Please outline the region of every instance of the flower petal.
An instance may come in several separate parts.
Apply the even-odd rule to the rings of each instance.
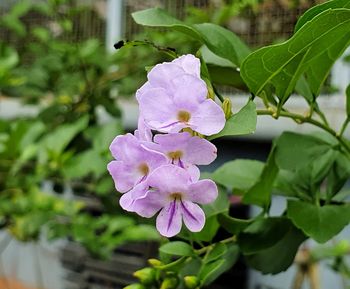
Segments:
[[[223,111],[220,106],[216,104],[212,99],[208,99],[199,105],[198,110],[191,114],[191,118],[189,122],[192,129],[200,133],[208,136],[215,134],[219,132],[224,128],[225,122],[225,116]]]
[[[199,77],[200,77],[200,60],[193,55],[191,54],[187,54],[173,60],[172,63],[179,65],[185,72],[194,76]]]
[[[172,164],[167,164],[169,165],[164,165],[154,170],[149,176],[147,180],[149,186],[154,188],[167,195],[178,192],[183,192],[187,191],[188,185],[193,182],[191,180],[191,175],[184,169]]]
[[[179,65],[173,64],[175,63],[163,62],[165,63],[158,64],[154,66],[147,76],[150,84],[154,87],[161,87],[167,89],[172,88],[171,86],[171,82],[174,78],[184,74],[184,70]]]
[[[149,189],[143,197],[136,199],[133,206],[133,210],[138,214],[143,217],[149,218],[151,217],[158,212],[158,211],[169,203],[169,198],[163,194],[160,193],[156,190]]]
[[[174,108],[174,104],[172,99],[166,91],[165,89],[159,88],[151,88],[143,93],[138,99],[140,107],[140,113],[143,115],[146,125],[151,128],[157,130],[160,128],[170,126],[174,123],[178,122]]]
[[[167,206],[162,209],[158,216],[156,220],[156,227],[160,234],[166,237],[172,237],[179,233],[182,225],[181,210],[179,207],[179,201],[174,200],[167,205]]]
[[[181,207],[182,217],[185,224],[188,229],[193,232],[198,232],[202,230],[204,226],[205,222],[205,215],[203,211],[198,205],[193,203],[189,201],[181,201]]]
[[[135,181],[138,176],[135,176],[134,171],[130,167],[126,165],[121,161],[111,161],[107,166],[107,168],[112,177],[114,181],[116,190],[122,193],[129,191],[134,185]]]
[[[182,158],[183,162],[199,165],[207,165],[211,163],[216,159],[217,155],[217,150],[215,145],[214,145],[210,142],[209,141],[199,137],[195,136],[196,137],[192,137],[188,140],[187,145],[184,150],[184,154]]]
[[[122,135],[118,135],[112,142],[110,146],[110,150],[112,154],[112,155],[115,159],[125,161],[129,163],[127,164],[133,164],[131,163],[137,162],[138,159],[142,158],[142,150],[140,146],[140,141],[133,135],[129,133],[128,134]]]
[[[189,75],[183,75],[174,79],[173,80],[173,84],[176,89],[173,93],[173,100],[178,110],[184,110],[190,112],[197,110],[199,104],[206,100],[207,95],[208,91],[206,84],[202,79]]]
[[[217,198],[218,194],[218,190],[216,185],[212,180],[204,179],[206,180],[201,180],[197,182],[190,185],[186,194],[186,198],[191,201],[196,203],[203,204],[207,204],[211,203]]]
[[[147,126],[145,122],[143,117],[140,115],[139,114],[138,123],[138,127],[134,132],[135,137],[139,140],[141,141],[152,142],[152,137],[153,137],[151,129]]]

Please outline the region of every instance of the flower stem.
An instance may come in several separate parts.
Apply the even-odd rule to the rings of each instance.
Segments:
[[[227,243],[234,242],[232,243],[236,242],[236,236],[234,235],[230,237],[222,240],[216,243],[214,243],[212,244],[197,250],[194,251],[199,255],[203,254],[211,250],[217,243],[221,243],[225,244]]]
[[[350,117],[347,117],[343,124],[339,133],[339,136],[342,137],[347,127],[350,122]]]
[[[322,129],[335,137],[343,147],[346,151],[349,158],[350,158],[350,145],[343,139],[342,134],[338,134],[338,133],[328,126],[314,119],[306,117],[302,115],[297,114],[285,111],[280,111],[279,116],[288,118],[292,119],[298,123],[298,124],[305,123],[309,123],[314,125]],[[257,114],[260,115],[269,115],[273,116],[275,112],[268,110],[257,110]]]

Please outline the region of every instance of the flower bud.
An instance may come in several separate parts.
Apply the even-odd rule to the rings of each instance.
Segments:
[[[160,260],[153,258],[152,259],[148,259],[148,263],[153,267],[162,266],[163,264]]]
[[[222,104],[222,106],[225,116],[226,119],[229,119],[232,115],[232,103],[230,99],[231,98],[225,98]]]
[[[160,289],[175,289],[177,287],[178,283],[179,283],[177,278],[175,277],[166,277],[163,281],[161,285]]]
[[[156,273],[154,268],[150,268],[146,267],[148,268],[144,268],[133,273],[133,276],[139,279],[141,283],[145,285],[149,285],[153,284],[156,278]]]
[[[214,100],[215,100],[215,93],[211,84],[210,83],[208,84],[207,82],[207,87],[208,91],[207,98]]]
[[[138,283],[134,283],[134,284],[129,285],[123,288],[124,289],[145,289],[145,285],[144,287],[143,285]]]
[[[194,289],[198,287],[199,285],[199,281],[197,277],[195,276],[185,276],[184,278],[184,282],[187,289]]]

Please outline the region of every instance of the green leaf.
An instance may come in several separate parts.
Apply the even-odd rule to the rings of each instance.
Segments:
[[[207,64],[208,69],[211,81],[215,84],[220,85],[224,85],[231,86],[238,89],[245,91],[249,90],[248,89],[241,77],[239,72],[234,68],[230,67],[226,67],[209,64]]]
[[[241,39],[232,32],[218,25],[210,23],[204,23],[200,24],[195,24],[194,26],[200,33],[205,43],[209,49],[217,55],[224,58],[230,60],[234,64],[238,65],[239,67],[243,60],[250,53],[250,49],[243,43]]]
[[[205,44],[212,52],[221,57],[229,60],[238,67],[242,61],[250,52],[249,48],[232,32],[220,26],[210,23],[206,23],[191,25],[185,23],[171,16],[163,10],[158,8],[152,8],[145,10],[136,12],[132,14],[135,22],[141,25],[153,27],[160,27],[169,28],[183,33]]]
[[[239,250],[237,245],[233,244],[227,244],[227,249],[226,253],[216,260],[208,263],[204,263],[202,266],[198,276],[201,281],[201,285],[205,286],[211,283],[222,274],[233,266],[237,260],[239,256]]]
[[[233,115],[227,120],[225,125],[222,131],[217,134],[211,136],[207,139],[212,140],[223,136],[227,136],[244,135],[251,134],[255,132],[257,119],[256,106],[254,102],[250,100],[239,112]]]
[[[190,240],[191,238],[196,241],[209,242],[214,238],[220,226],[217,220],[217,216],[215,215],[212,216],[208,218],[207,216],[206,219],[205,224],[203,228],[200,232],[196,232],[196,233],[191,232],[190,236]]]
[[[254,220],[237,219],[225,214],[221,214],[219,215],[218,216],[218,220],[221,226],[228,232],[234,235],[236,235],[242,231],[250,225],[253,221]]]
[[[241,249],[244,254],[252,254],[263,250],[273,246],[276,243],[283,238],[288,230],[288,226],[290,222],[287,218],[281,217],[271,217],[269,218],[259,218],[249,225],[238,235],[237,242]]]
[[[347,117],[350,118],[350,84],[349,84],[346,89],[346,107]]]
[[[287,225],[286,223],[286,232],[284,236],[270,247],[255,254],[245,255],[245,259],[249,266],[255,269],[260,271],[264,274],[276,274],[286,270],[291,266],[295,258],[295,256],[301,243],[306,239],[305,235],[291,224]]]
[[[83,117],[74,123],[70,124],[65,124],[59,127],[55,130],[43,138],[41,144],[44,148],[50,151],[53,151],[57,153],[61,153],[76,135],[88,126],[88,117]]]
[[[288,200],[287,214],[296,227],[300,228],[304,233],[320,243],[323,243],[329,240],[340,232],[350,221],[350,205],[326,205],[321,207],[310,203]]]
[[[273,185],[278,172],[278,168],[275,161],[275,149],[273,148],[269,155],[268,159],[258,181],[244,194],[243,198],[243,202],[249,204],[254,204],[266,208],[268,207],[271,201],[271,197]]]
[[[340,8],[350,8],[350,2],[347,0],[335,0],[333,1],[328,1],[325,3],[320,4],[313,7],[308,10],[300,17],[299,18],[294,30],[295,32],[297,31],[304,25],[309,21],[310,21],[316,16],[324,11],[329,9]]]
[[[308,135],[304,135],[291,132],[285,132],[276,140],[276,149],[275,158],[277,166],[281,169],[291,170],[295,170],[300,168],[311,162],[331,149],[331,146],[327,143],[318,138]]]
[[[227,162],[214,171],[211,177],[215,182],[226,187],[231,190],[237,191],[241,193],[244,192],[253,186],[258,180],[261,174],[264,167],[264,163],[259,161],[246,159],[237,159],[232,161]]]
[[[194,252],[191,246],[188,244],[184,242],[180,241],[173,241],[175,242],[170,242],[163,245],[159,248],[159,251],[162,253],[170,255],[179,256],[191,256]]]
[[[241,71],[241,75],[243,79],[254,94],[259,95],[262,91],[270,89],[271,85],[275,90],[276,94],[280,100],[280,105],[284,103],[293,91],[296,84],[301,75],[305,72],[313,93],[317,93],[321,84],[320,81],[328,72],[330,68],[329,65],[333,64],[336,59],[347,47],[350,36],[350,9],[335,9],[325,11],[318,15],[308,22],[297,31],[294,36],[284,43],[261,48],[248,56],[242,64]],[[317,72],[315,78],[311,73]]]
[[[131,14],[135,22],[140,25],[154,27],[159,27],[170,28],[183,33],[187,35],[197,39],[201,39],[201,37],[197,31],[197,30],[181,21],[173,17],[166,12],[162,9],[158,8],[152,8],[144,10],[135,12]]]

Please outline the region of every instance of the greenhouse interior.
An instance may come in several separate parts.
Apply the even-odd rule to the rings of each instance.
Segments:
[[[350,289],[350,0],[10,0],[0,0],[0,289]]]

